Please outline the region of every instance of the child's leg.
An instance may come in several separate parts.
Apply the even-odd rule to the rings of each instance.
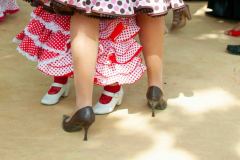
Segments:
[[[155,116],[154,111],[155,108],[160,109],[165,109],[167,104],[166,103],[166,102],[163,98],[162,88],[163,84],[162,74],[163,70],[163,49],[164,27],[165,25],[164,16],[160,17],[155,17],[155,18],[145,15],[140,15],[136,18],[138,18],[138,25],[139,25],[141,29],[139,34],[141,43],[142,43],[143,47],[143,52],[145,60],[147,67],[148,81],[148,85],[149,87],[147,93],[148,104],[152,109],[152,116]]]
[[[121,87],[122,86],[118,84],[114,84],[112,85],[108,85],[104,87],[104,91],[106,91],[112,93],[116,93],[120,91]],[[107,104],[111,101],[113,97],[108,95],[105,95],[103,92],[99,100],[99,102],[103,104]]]
[[[55,76],[54,79],[54,83],[56,83],[64,85],[68,82],[68,77],[66,76]],[[48,91],[48,94],[57,94],[61,89],[61,87],[52,86]]]

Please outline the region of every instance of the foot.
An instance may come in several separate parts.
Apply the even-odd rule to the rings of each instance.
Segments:
[[[113,112],[115,108],[117,105],[121,105],[123,96],[124,94],[123,89],[120,85],[118,91],[114,92],[108,91],[106,87],[104,90],[104,91],[101,96],[99,101],[98,102],[93,108],[95,114],[100,115],[107,114]],[[106,86],[109,87],[111,90],[111,87],[115,87],[113,86]]]
[[[84,138],[85,142],[87,139],[87,135],[89,127],[94,123],[95,119],[95,115],[91,106],[86,106],[86,107],[79,109],[74,115],[70,117],[65,115],[63,118],[62,126],[64,130],[64,131],[69,132],[75,132],[79,131],[83,128],[85,133],[84,134]]]
[[[69,92],[69,83],[63,84],[58,83],[54,82],[51,86],[48,92],[48,94],[47,92],[41,100],[41,103],[45,105],[52,105],[57,104],[60,100],[61,97],[67,97]]]
[[[230,54],[239,55],[240,55],[240,45],[229,45],[227,46],[227,50]]]
[[[188,5],[187,5],[182,9],[173,11],[173,19],[172,23],[171,30],[172,31],[179,29],[185,26],[187,21],[188,20],[186,19],[191,20],[191,15],[190,10]]]
[[[155,115],[155,109],[162,110],[166,109],[167,105],[166,99],[165,101],[163,97],[163,93],[162,91],[159,87],[155,86],[150,86],[148,89],[146,96],[148,100],[148,105],[152,110],[152,117],[156,116]]]
[[[229,30],[225,31],[225,34],[231,36],[236,37],[240,37],[240,23],[238,23],[234,28]]]

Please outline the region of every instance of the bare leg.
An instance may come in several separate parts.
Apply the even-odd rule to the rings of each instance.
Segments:
[[[162,88],[163,80],[162,82],[163,62],[163,44],[165,25],[164,16],[155,18],[142,14],[137,17],[137,22],[141,29],[139,34],[141,43],[143,46],[143,52],[145,61],[147,66],[148,82],[148,86],[156,86],[160,88]]]
[[[63,122],[62,126],[65,131],[70,132],[74,132],[79,131],[82,127],[84,130],[84,140],[87,140],[88,130],[89,128],[95,120],[95,115],[92,108],[91,109],[92,104],[93,84],[93,78],[95,73],[95,69],[96,61],[98,50],[99,26],[99,20],[90,18],[80,14],[76,13],[72,17],[70,26],[71,26],[70,30],[71,36],[71,51],[73,56],[74,76],[74,80],[76,96],[76,101],[75,112],[72,117],[68,116],[64,116]]]
[[[84,107],[88,106],[92,106],[93,83],[93,79],[95,71],[95,67],[98,49],[99,27],[99,20],[87,17],[79,14],[75,14],[71,20],[71,30],[70,28],[71,36],[71,51],[73,55],[74,75],[74,80],[76,96],[76,106],[75,110],[78,110]]]
[[[146,95],[148,100],[148,104],[149,106],[152,110],[152,115],[154,118],[155,114],[155,109],[158,109],[163,110],[166,108],[167,104],[165,100],[163,98],[163,94],[161,89],[163,85],[162,75],[163,69],[163,44],[165,25],[164,16],[154,18],[147,15],[138,15],[137,20],[138,24],[141,28],[139,36],[140,36],[140,40],[143,46],[143,52],[145,61],[147,66],[148,82],[148,90]]]

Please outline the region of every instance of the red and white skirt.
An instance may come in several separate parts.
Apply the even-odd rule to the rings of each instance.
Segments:
[[[17,49],[21,54],[25,56],[30,60],[37,62],[37,68],[45,74],[52,76],[72,76],[73,74],[72,56],[70,50],[70,16],[59,16],[59,15],[46,12],[42,7],[37,7],[31,14],[31,20],[24,30],[15,37],[14,42],[18,43]],[[137,34],[139,30],[134,18],[120,18],[118,19],[101,21],[100,26],[99,51],[97,59],[95,79],[94,80],[95,84],[102,85],[107,85],[115,83],[124,84],[129,84],[133,83],[141,77],[146,69],[145,65],[142,64],[142,60],[140,57],[140,53],[142,49],[142,46],[138,44],[134,38]]]
[[[19,8],[16,2],[16,0],[0,0],[0,21],[1,21],[5,18],[6,14],[12,14],[17,12],[18,10],[19,12]]]

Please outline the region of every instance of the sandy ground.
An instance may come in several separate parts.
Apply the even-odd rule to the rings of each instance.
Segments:
[[[82,141],[83,132],[75,133],[66,133],[61,128],[62,115],[71,112],[74,102],[74,94],[73,85],[70,95],[55,106],[49,107],[44,106],[39,103],[40,99],[48,88],[52,80],[36,70],[36,65],[17,53],[15,44],[11,42],[12,38],[25,27],[32,9],[26,3],[19,1],[21,11],[15,15],[8,16],[5,22],[0,25],[0,118],[0,160],[7,160],[74,160],[78,159],[93,160],[220,160],[236,160],[240,159],[240,71],[240,56],[233,56],[225,53],[225,48],[228,43],[238,44],[240,39],[228,37],[223,34],[224,30],[232,27],[236,23],[205,16],[204,12],[205,2],[189,3],[193,14],[193,20],[183,29],[176,33],[166,35],[165,46],[164,80],[165,84],[164,88],[166,97],[169,105],[167,110],[157,112],[157,116],[153,119],[146,104],[145,93],[147,88],[146,81],[146,75],[134,85],[124,87],[126,92],[123,103],[113,114],[102,116],[97,116],[96,123],[91,127],[88,142]],[[94,103],[101,93],[101,87],[95,87]],[[171,13],[166,18],[168,26],[171,22]]]

